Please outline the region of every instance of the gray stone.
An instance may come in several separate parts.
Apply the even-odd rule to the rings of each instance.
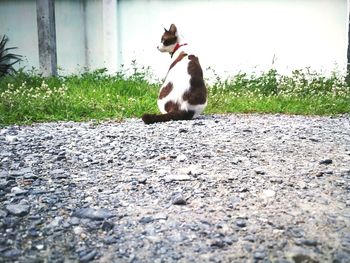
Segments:
[[[80,262],[88,262],[94,259],[97,255],[98,254],[96,250],[92,250],[92,251],[88,253],[80,258]]]
[[[18,216],[22,216],[20,217],[27,215],[30,211],[30,207],[29,205],[17,204],[11,204],[6,206],[6,209],[10,214]]]
[[[267,190],[263,190],[261,194],[261,197],[264,198],[274,198],[276,194],[276,193],[275,191],[270,189],[265,189]]]
[[[227,245],[231,245],[236,242],[238,242],[238,238],[234,236],[227,236],[229,237],[224,237],[223,240]]]
[[[184,154],[183,154],[181,154],[177,156],[176,159],[178,162],[183,162],[188,159],[187,158]]]
[[[255,168],[254,170],[256,174],[261,175],[265,175],[266,174],[265,170],[259,167],[260,168]]]
[[[292,228],[288,229],[287,233],[293,237],[297,238],[301,238],[305,236],[305,232],[302,228],[298,227],[290,227]]]
[[[62,223],[63,222],[63,218],[59,216],[56,216],[47,226],[47,228],[55,228],[59,227]]]
[[[244,237],[244,240],[251,242],[255,242],[256,240],[255,236],[253,235],[248,235]],[[244,225],[244,224],[245,223],[241,224]]]
[[[20,256],[23,253],[20,250],[16,249],[8,249],[10,250],[6,250],[3,254],[3,257],[9,259],[9,260],[13,259],[12,260]]]
[[[333,160],[331,159],[325,159],[319,162],[319,164],[321,164],[328,165],[333,163]]]
[[[105,239],[105,243],[109,245],[112,244],[119,242],[118,241],[118,239],[114,236],[107,236]]]
[[[23,195],[27,193],[29,191],[19,188],[21,187],[13,187],[11,190],[12,193],[16,195]]]
[[[73,225],[79,225],[80,222],[79,218],[75,217],[71,217],[69,221],[70,224]]]
[[[246,227],[246,220],[242,219],[238,219],[236,221],[236,225],[239,227],[243,227],[241,228]]]
[[[291,247],[286,253],[287,257],[294,261],[292,262],[298,263],[302,263],[306,262],[311,263],[315,263],[319,262],[317,255],[313,252],[309,250],[304,249],[299,247]]]
[[[168,175],[164,177],[164,179],[166,182],[181,181],[189,181],[193,179],[188,175],[186,174],[170,174],[172,175]]]
[[[104,220],[115,216],[116,215],[109,210],[104,208],[95,209],[93,208],[79,208],[81,209],[76,209],[72,215],[74,217],[82,218],[86,218],[94,220]]]
[[[34,173],[28,173],[24,175],[24,179],[28,180],[29,179],[35,180],[38,179],[38,176],[33,174]]]
[[[266,257],[266,253],[261,251],[257,251],[253,253],[253,255],[254,259],[261,260],[265,258]]]
[[[154,221],[154,218],[151,216],[146,216],[142,217],[139,221],[141,224],[145,224],[150,223]]]
[[[63,174],[66,172],[62,169],[54,169],[56,170],[52,170],[51,173],[53,175],[57,175],[55,176]]]
[[[226,243],[222,240],[220,239],[216,239],[218,240],[214,240],[211,244],[211,248],[212,247],[222,248],[225,247]]]
[[[3,210],[0,210],[0,218],[5,218],[7,215],[7,211]]]
[[[188,129],[180,128],[179,131],[179,133],[188,133]]]
[[[339,251],[335,251],[332,256],[333,259],[333,263],[347,263],[349,262],[350,254],[349,252],[341,251],[337,250]]]
[[[147,177],[140,177],[142,178],[138,178],[137,182],[138,180],[138,183],[142,184],[146,184],[147,182]]]
[[[17,136],[9,135],[8,134],[5,138],[6,142],[11,143],[13,143],[17,141],[18,140]]]
[[[167,220],[168,219],[168,215],[164,213],[159,213],[155,215],[152,217],[156,220]]]
[[[177,193],[179,194],[175,194],[172,199],[172,204],[175,205],[186,205],[187,203],[186,199],[185,199],[181,193]]]
[[[309,239],[305,239],[301,242],[305,245],[310,246],[317,246],[318,243],[317,240]]]
[[[8,181],[4,179],[0,179],[0,190],[5,190],[6,189],[8,185]]]

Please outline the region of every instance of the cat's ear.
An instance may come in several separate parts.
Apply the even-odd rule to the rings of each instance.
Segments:
[[[167,32],[169,31],[164,27],[164,31]]]
[[[175,25],[173,24],[172,23],[168,31],[175,35],[177,35],[177,29]]]

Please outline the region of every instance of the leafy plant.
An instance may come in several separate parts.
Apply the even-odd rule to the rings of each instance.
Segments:
[[[12,124],[27,124],[35,122],[69,120],[77,121],[114,119],[118,120],[133,117],[139,117],[146,112],[158,113],[157,100],[160,82],[150,83],[151,76],[148,68],[133,65],[128,69],[124,69],[112,75],[108,74],[105,69],[82,73],[77,75],[45,77],[38,75],[36,71],[30,72],[20,69],[14,74],[10,74],[0,78],[0,127]],[[298,114],[315,115],[332,115],[350,113],[350,87],[346,84],[344,76],[339,72],[335,72],[330,76],[318,73],[308,69],[294,70],[291,75],[282,75],[275,70],[258,73],[248,73],[242,72],[224,79],[215,73],[214,83],[208,84],[208,105],[205,112],[207,114],[246,112]]]
[[[21,61],[21,56],[16,54],[10,53],[9,52],[10,50],[17,49],[17,47],[13,47],[7,48],[6,46],[8,41],[8,37],[5,35],[3,35],[1,40],[0,43],[0,77],[1,77],[12,72],[15,72],[13,65],[14,65],[20,61]]]

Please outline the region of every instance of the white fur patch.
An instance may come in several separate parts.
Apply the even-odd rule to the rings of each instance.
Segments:
[[[157,46],[157,49],[161,52],[166,52],[171,53],[175,47],[175,44],[169,45],[170,46],[166,46],[162,43],[159,44],[161,45]]]
[[[186,56],[173,67],[168,73],[162,86],[162,88],[166,86],[170,81],[173,87],[170,93],[165,97],[157,101],[159,109],[163,114],[167,113],[165,109],[165,104],[170,101],[171,101],[179,105],[181,110],[188,111],[194,111],[194,117],[196,117],[203,112],[205,108],[207,103],[199,105],[192,105],[187,102],[183,100],[183,96],[190,88],[190,81],[191,77],[188,73],[188,66],[189,60],[187,56]],[[181,51],[179,49],[173,56],[173,61],[176,60]]]

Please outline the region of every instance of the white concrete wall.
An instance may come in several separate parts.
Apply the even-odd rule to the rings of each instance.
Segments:
[[[203,67],[211,67],[221,74],[228,72],[263,70],[274,67],[285,73],[294,69],[310,67],[320,70],[330,71],[337,66],[344,68],[346,64],[347,36],[347,0],[341,0],[215,0],[160,1],[156,0],[145,1],[129,0],[120,1],[119,16],[122,57],[121,62],[126,63],[133,59],[144,65],[150,65],[158,73],[165,73],[167,69],[167,62],[169,58],[159,53],[155,48],[163,31],[163,26],[168,27],[172,22],[176,24],[180,32],[198,52]]]
[[[103,40],[102,21],[102,4],[100,0],[86,0],[88,1],[78,0],[74,1],[68,0],[55,0],[56,14],[56,27],[58,67],[61,69],[61,73],[65,74],[82,71],[87,68],[93,69],[105,67],[103,55],[104,49],[102,38]]]
[[[67,74],[80,71],[84,68],[94,69],[107,66],[112,72],[120,64],[129,65],[134,58],[138,64],[152,67],[158,77],[162,78],[168,69],[169,57],[158,52],[156,48],[164,27],[169,27],[170,23],[176,23],[181,34],[197,53],[204,68],[211,66],[221,75],[228,72],[263,70],[274,67],[284,72],[299,68],[311,67],[315,69],[330,71],[337,66],[342,69],[346,67],[347,31],[348,19],[347,0],[176,0],[118,0],[56,0],[56,26],[58,65],[61,69],[61,73]],[[19,46],[16,52],[25,56],[25,60],[22,65],[39,68],[35,0],[0,0],[0,34],[6,33],[10,39],[9,46]]]
[[[67,74],[80,72],[87,68],[94,69],[105,67],[104,58],[103,27],[102,4],[102,0],[77,0],[73,1],[69,0],[56,0],[55,4],[57,51],[57,61],[60,74]],[[12,51],[24,56],[24,61],[18,66],[26,66],[27,70],[32,67],[39,68],[38,42],[36,8],[36,0],[0,0],[0,35],[5,34],[10,38],[8,46],[17,46],[18,50]]]
[[[6,34],[9,38],[9,42],[8,43],[9,47],[18,47],[18,49],[11,51],[14,53],[24,55],[24,60],[21,64],[21,66],[25,66],[29,69],[32,67],[39,68],[38,38],[37,35],[37,21],[35,1],[21,0],[0,0],[0,35]]]

